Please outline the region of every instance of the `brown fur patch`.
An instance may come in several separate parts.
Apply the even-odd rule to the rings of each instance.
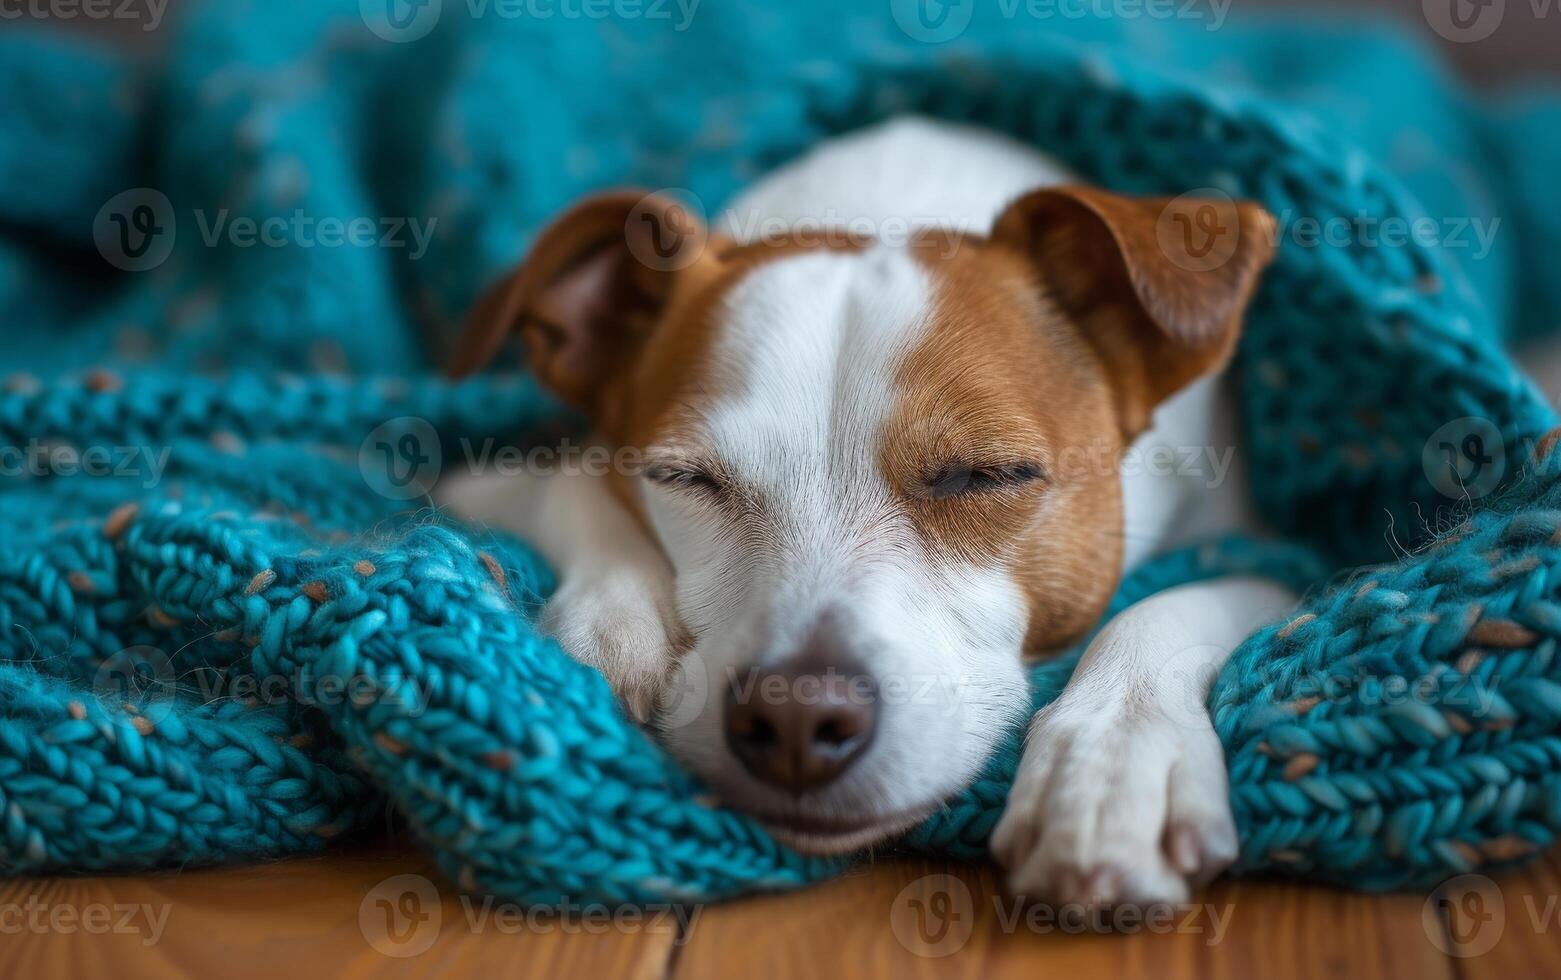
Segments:
[[[1122,506],[1117,464],[1123,447],[1104,372],[1091,348],[1037,287],[1029,264],[1013,253],[967,237],[954,245],[942,235],[939,247],[918,249],[918,258],[931,270],[936,290],[929,332],[903,363],[897,379],[898,401],[883,442],[883,467],[933,551],[961,561],[1010,569],[1031,605],[1025,652],[1033,654],[1057,651],[1095,623],[1118,582],[1122,550]],[[952,461],[976,467],[1028,461],[1041,463],[1043,478],[1009,488],[937,499],[924,493],[928,472]]]

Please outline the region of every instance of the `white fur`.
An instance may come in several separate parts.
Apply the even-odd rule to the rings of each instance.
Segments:
[[[878,732],[869,755],[805,803],[808,818],[836,821],[922,812],[975,777],[999,730],[1023,704],[1023,680],[1016,652],[1024,635],[1026,600],[1015,582],[991,569],[932,560],[878,465],[879,437],[895,396],[894,376],[902,358],[924,335],[933,288],[924,269],[902,249],[874,248],[860,254],[809,253],[765,264],[732,289],[722,306],[712,372],[722,392],[699,404],[699,423],[673,435],[679,446],[718,458],[736,483],[762,500],[762,512],[745,518],[721,514],[721,505],[675,489],[646,486],[647,513],[677,573],[677,606],[696,641],[690,657],[708,671],[709,690],[720,691],[755,667],[776,665],[799,653],[807,633],[829,609],[880,687]],[[698,712],[677,712],[661,733],[668,747],[749,809],[779,816],[795,815],[798,800],[752,778],[727,752],[721,733],[723,699],[712,695]],[[763,524],[763,534],[739,534],[741,521]]]
[[[659,618],[670,596],[695,642],[679,678],[677,704],[663,704],[663,738],[680,759],[759,813],[829,819],[877,818],[876,828],[809,845],[844,848],[908,824],[967,781],[1018,710],[1023,694],[1018,659],[1026,609],[1018,586],[994,570],[928,562],[876,468],[876,434],[892,399],[896,365],[926,324],[931,292],[926,274],[890,240],[926,225],[984,233],[1003,206],[1023,192],[1070,179],[1063,167],[1025,145],[978,130],[911,118],[834,140],[767,178],[722,213],[724,230],[739,237],[764,237],[782,226],[846,225],[888,243],[861,253],[806,254],[765,264],[732,290],[717,331],[723,395],[700,408],[703,425],[677,436],[715,454],[767,501],[752,526],[734,530],[689,496],[650,488],[645,501],[661,549],[641,535],[608,495],[579,486],[542,490],[543,507],[493,502],[497,487],[444,496],[454,509],[536,538],[564,576],[548,614],[572,654],[605,669],[620,691],[639,692],[665,674],[673,657]],[[1201,708],[1208,678],[1259,614],[1276,618],[1294,599],[1273,586],[1237,580],[1172,590],[1126,611],[1101,632],[1062,699],[1036,719],[996,845],[1018,891],[1064,898],[1180,900],[1190,880],[1217,871],[1233,854],[1222,753]],[[789,655],[812,618],[827,604],[844,609],[872,652],[874,674],[909,681],[908,694],[880,704],[880,732],[868,754],[836,782],[802,800],[783,798],[745,775],[719,737],[720,688],[732,670]],[[1143,467],[1124,475],[1130,565],[1184,535],[1242,526],[1245,516],[1221,385],[1211,380],[1171,400],[1138,445],[1213,453],[1200,469]],[[1168,827],[1193,843],[1169,853],[1161,844]],[[1187,665],[1195,681],[1164,677],[1167,663]]]
[[[1065,692],[1033,720],[1007,810],[993,835],[992,852],[1009,871],[1014,888],[1065,903],[1176,903],[1188,898],[1188,884],[1211,876],[1235,858],[1237,841],[1230,814],[1224,756],[1204,706],[1210,683],[1234,647],[1257,627],[1283,617],[1296,600],[1284,587],[1259,579],[1233,578],[1176,587],[1141,601],[1113,619],[1089,646]]]
[[[880,239],[893,240],[903,229],[935,227],[985,234],[1004,206],[1028,190],[1076,181],[1062,165],[1018,140],[975,127],[937,122],[919,117],[903,117],[829,141],[766,177],[719,213],[718,228],[740,240],[754,240],[773,224],[808,232],[823,222],[875,232]]]

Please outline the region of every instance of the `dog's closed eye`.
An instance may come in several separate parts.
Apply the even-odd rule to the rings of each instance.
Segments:
[[[1043,481],[1046,475],[1040,464],[1028,460],[1009,464],[974,466],[957,462],[944,464],[927,477],[924,484],[926,494],[934,499],[994,492]]]
[[[673,489],[688,490],[711,494],[724,494],[728,489],[728,483],[716,472],[707,468],[691,464],[654,463],[646,468],[644,475],[650,481]]]

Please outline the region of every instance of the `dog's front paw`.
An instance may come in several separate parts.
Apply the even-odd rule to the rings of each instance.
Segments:
[[[1188,899],[1190,887],[1208,880],[1234,861],[1238,839],[1229,808],[1227,779],[1222,747],[1211,727],[1173,719],[1151,707],[1104,704],[1098,699],[1065,696],[1035,719],[1005,811],[992,839],[992,854],[1007,871],[1011,890],[1038,900],[1095,906],[1179,903]]]
[[[675,619],[666,600],[658,598],[638,576],[607,573],[600,576],[578,576],[563,584],[543,608],[541,627],[553,635],[571,657],[600,671],[631,717],[640,724],[649,722],[676,659]]]

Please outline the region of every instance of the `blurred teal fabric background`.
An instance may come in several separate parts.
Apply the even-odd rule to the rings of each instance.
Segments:
[[[1556,169],[1555,100],[1476,105],[1427,54],[1391,30],[1305,20],[1262,23],[1192,5],[1196,18],[1031,17],[1023,4],[976,3],[958,35],[931,45],[914,37],[924,1],[764,4],[705,0],[689,16],[670,0],[642,17],[500,17],[498,3],[420,6],[396,45],[368,31],[358,2],[238,2],[195,6],[173,29],[168,70],[149,73],[124,57],[78,48],[17,28],[0,37],[0,79],[10,95],[1,103],[0,294],[12,363],[48,373],[109,359],[178,369],[265,368],[400,373],[427,368],[478,288],[516,260],[540,222],[573,197],[612,184],[689,188],[712,210],[745,182],[825,134],[831,93],[852,89],[863,70],[928,65],[974,81],[1001,51],[1022,55],[1037,36],[1126,53],[1218,92],[1266,97],[1363,150],[1394,175],[1431,217],[1501,223],[1488,248],[1475,240],[1449,251],[1503,332],[1529,332],[1558,321],[1557,283],[1517,257],[1543,254],[1561,217],[1548,177]],[[298,208],[313,219],[398,216],[428,229],[429,248],[415,250],[410,231],[398,247],[240,248],[224,238],[208,244],[219,214],[288,218]],[[167,263],[145,274],[115,275],[92,248],[94,220],[116,193],[144,186],[167,195],[176,241]],[[885,89],[877,111],[901,109]]]

